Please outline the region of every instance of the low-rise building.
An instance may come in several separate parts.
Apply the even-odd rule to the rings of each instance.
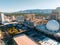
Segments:
[[[19,22],[24,22],[24,18],[25,19],[23,15],[19,16],[16,16],[16,20]]]
[[[35,26],[39,25],[39,24],[46,24],[47,23],[47,20],[45,20],[45,17],[38,17],[38,16],[36,17],[36,15],[32,14],[27,15],[26,20],[29,22],[30,25],[32,25],[33,24]],[[32,23],[31,22],[32,22]],[[31,23],[31,24],[30,23]]]

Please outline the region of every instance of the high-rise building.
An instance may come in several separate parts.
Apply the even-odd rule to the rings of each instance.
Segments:
[[[60,7],[58,8],[57,8],[54,10],[52,12],[50,16],[50,19],[58,19],[59,21],[60,17]]]

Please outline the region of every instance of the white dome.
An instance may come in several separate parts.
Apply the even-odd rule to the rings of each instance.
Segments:
[[[47,22],[49,23],[46,24],[46,27],[48,30],[55,31],[59,30],[59,23],[55,20],[51,20]]]

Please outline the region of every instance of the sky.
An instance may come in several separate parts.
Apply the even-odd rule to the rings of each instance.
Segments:
[[[56,7],[60,7],[60,0],[0,0],[0,12],[14,12],[23,10],[32,9],[55,9]]]

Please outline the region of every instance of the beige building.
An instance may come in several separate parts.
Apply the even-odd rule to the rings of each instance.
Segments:
[[[35,19],[35,14],[26,14],[26,20],[32,21],[31,20]]]
[[[53,10],[50,16],[50,19],[60,19],[60,12],[59,8],[55,8],[57,9]]]
[[[34,14],[30,14],[26,15],[26,20],[30,22],[33,22],[34,26],[36,26],[40,24],[46,24],[47,22],[47,20],[45,20],[45,17],[36,17],[36,15]],[[30,25],[31,25],[31,24],[30,23]]]

